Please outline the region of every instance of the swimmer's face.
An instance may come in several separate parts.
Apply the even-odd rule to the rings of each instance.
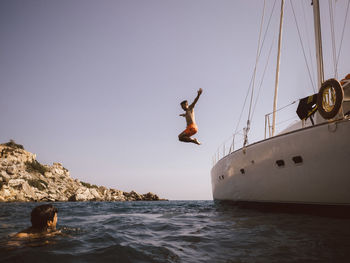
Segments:
[[[188,108],[188,102],[187,101],[183,103],[182,102],[181,106],[183,110],[187,110]]]
[[[53,220],[54,221],[48,221],[47,223],[48,227],[52,229],[56,229],[57,222],[58,218],[57,217],[57,213],[55,213]]]

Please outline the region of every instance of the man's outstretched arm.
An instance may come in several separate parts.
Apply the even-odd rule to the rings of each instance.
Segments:
[[[192,104],[188,107],[190,108],[194,108],[194,107],[197,102],[199,98],[202,93],[203,90],[201,88],[196,92],[198,93]]]

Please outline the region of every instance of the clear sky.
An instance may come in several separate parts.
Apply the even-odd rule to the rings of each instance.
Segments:
[[[210,173],[212,165],[212,157],[221,143],[233,134],[240,114],[254,68],[263,4],[263,0],[93,0],[0,0],[0,143],[13,139],[30,151],[36,153],[39,161],[45,164],[60,162],[70,170],[72,177],[91,183],[128,191],[134,190],[140,193],[153,192],[167,199],[212,199]],[[290,1],[286,0],[281,65],[279,107],[313,93],[294,19]],[[277,1],[258,65],[257,89],[261,81],[265,64],[269,62],[252,122],[251,141],[264,136],[264,115],[272,110],[280,0]],[[178,142],[177,136],[186,126],[179,103],[185,99],[193,101],[199,88],[205,90],[195,108],[199,131],[196,137],[204,144],[200,146]],[[311,0],[294,0],[293,4],[303,38],[307,59],[314,55],[313,30]],[[334,77],[329,21],[328,1],[321,0],[322,10],[326,78]],[[340,79],[350,72],[350,29],[348,16],[338,67]],[[335,38],[338,51],[348,0],[336,0],[335,7]],[[265,33],[274,0],[267,0],[263,29]],[[316,71],[313,58],[309,70]],[[267,56],[273,43],[270,60]],[[246,110],[240,130],[246,120]]]

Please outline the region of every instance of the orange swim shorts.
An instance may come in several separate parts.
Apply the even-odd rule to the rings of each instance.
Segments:
[[[196,124],[193,123],[193,124],[188,125],[186,129],[184,131],[185,134],[189,137],[197,133],[198,132],[198,128]]]

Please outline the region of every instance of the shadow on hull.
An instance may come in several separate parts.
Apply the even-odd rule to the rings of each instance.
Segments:
[[[331,205],[309,204],[283,203],[261,202],[235,201],[221,200],[214,200],[215,205],[221,210],[222,209],[224,210],[232,208],[247,209],[253,210],[261,212],[272,213],[278,213],[301,214],[312,215],[325,217],[340,218],[350,218],[350,205]]]

